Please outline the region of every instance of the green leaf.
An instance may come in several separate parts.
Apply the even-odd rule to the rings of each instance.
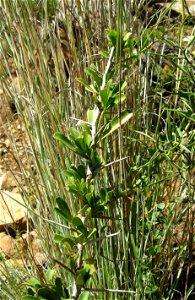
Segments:
[[[119,103],[123,103],[126,99],[126,95],[121,95],[120,97],[118,96],[115,98],[114,103],[115,105]]]
[[[70,221],[72,219],[72,215],[71,214],[68,206],[64,199],[63,199],[59,197],[56,200],[57,204],[59,208],[60,209],[55,208],[57,209],[55,210],[59,212],[60,210],[60,214],[67,220]]]
[[[94,109],[92,110],[88,110],[87,113],[87,119],[89,123],[94,124],[96,121],[99,115],[99,109]]]
[[[44,298],[42,299],[51,300],[56,299],[53,297],[56,297],[56,293],[52,291],[52,290],[45,287],[41,287],[43,288],[40,288],[38,292],[38,296],[40,296]]]
[[[91,76],[96,83],[99,89],[102,83],[102,77],[97,70],[96,70],[91,67],[90,67],[85,69],[85,73],[86,73]]]
[[[77,244],[81,244],[82,245],[86,240],[85,236],[81,233],[80,235],[75,237],[75,240]]]
[[[69,170],[65,170],[64,173],[67,177],[71,177],[78,178],[79,180],[79,175],[76,171],[71,168]]]
[[[163,210],[165,207],[166,206],[165,203],[159,203],[157,206],[157,207],[159,210]]]
[[[57,277],[55,280],[55,283],[56,289],[55,289],[57,293],[57,295],[61,297],[65,295],[64,294],[63,286],[61,278]]]
[[[82,165],[79,165],[77,168],[78,173],[80,177],[81,178],[86,179],[86,167]]]
[[[99,54],[106,58],[107,60],[109,57],[109,53],[106,51],[99,51]]]
[[[84,132],[83,136],[84,134],[84,141],[87,146],[90,147],[92,140],[91,135],[85,132]]]
[[[54,277],[54,273],[55,275],[54,270],[50,269],[48,269],[45,275],[47,282],[47,283],[52,282],[52,281]]]
[[[112,44],[112,46],[116,46],[117,40],[117,31],[113,30],[110,30],[108,37],[110,41]]]
[[[87,228],[85,226],[82,221],[79,217],[74,217],[72,221],[72,225],[86,237],[88,234]]]
[[[95,94],[99,93],[98,92],[94,86],[93,85],[89,85],[87,81],[83,80],[82,78],[78,78],[77,81],[81,83],[85,86],[86,90],[87,90],[92,93]]]
[[[83,154],[85,155],[86,147],[86,145],[83,138],[81,137],[80,137],[76,139],[75,142],[75,143],[78,148],[78,150],[82,151],[81,152],[81,153],[84,152]]]
[[[106,87],[105,89],[101,90],[100,91],[100,95],[103,109],[106,110],[107,108],[108,99],[109,95],[108,97],[108,91]]]
[[[79,300],[88,300],[89,298],[90,293],[88,291],[86,292],[82,292],[82,295],[81,293],[78,299]]]
[[[85,238],[89,235],[88,234],[87,228],[83,225],[79,226],[77,226],[77,230],[81,232]]]
[[[134,113],[130,113],[126,111],[123,111],[121,114],[121,118],[119,122],[118,117],[119,116],[114,117],[112,121],[110,123],[110,128],[108,132],[102,137],[102,140],[109,135],[118,129],[128,121],[132,118],[133,114]]]
[[[86,264],[83,269],[78,271],[78,275],[76,279],[76,284],[79,286],[84,286],[88,280],[95,271],[95,268],[93,264]]]
[[[79,136],[80,138],[80,134],[78,130],[77,130],[73,127],[71,127],[70,130],[70,136],[72,140],[76,140]]]
[[[75,152],[76,147],[75,149],[75,147],[68,138],[65,137],[64,134],[63,134],[59,132],[58,132],[54,134],[54,138],[61,142],[61,143],[67,147],[71,150]]]
[[[93,197],[94,196],[90,193],[87,193],[85,196],[87,201],[89,205],[91,205]]]
[[[132,37],[132,33],[130,32],[128,32],[124,34],[123,40],[126,41]]]
[[[24,282],[25,285],[37,288],[37,287],[41,287],[41,284],[40,283],[36,278],[32,277],[25,283]]]
[[[58,243],[63,243],[64,241],[64,236],[56,234],[54,237],[54,241]]]
[[[30,287],[26,290],[28,291],[28,295],[34,296],[35,295],[35,291]]]
[[[78,217],[74,217],[72,220],[72,222],[73,226],[77,227],[78,226],[82,226],[83,225],[82,220]]]
[[[121,85],[121,92],[122,92],[126,89],[127,85],[127,81],[123,81]]]
[[[59,235],[55,235],[54,237],[54,241],[58,243],[65,244],[69,244],[72,249],[75,245],[75,242],[70,238]]]

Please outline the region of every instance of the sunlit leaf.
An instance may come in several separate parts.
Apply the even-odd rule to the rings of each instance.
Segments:
[[[81,78],[78,78],[77,81],[81,83],[85,86],[86,90],[88,90],[90,92],[94,94],[95,92],[95,94],[98,93],[98,92],[94,86],[93,85],[89,85],[88,82],[87,82]]]
[[[87,113],[87,118],[89,123],[94,124],[96,121],[99,115],[99,109],[97,108],[98,109],[88,110]]]
[[[89,298],[90,293],[88,291],[86,292],[82,292],[79,297],[78,300],[88,300]]]
[[[103,139],[118,129],[128,121],[132,118],[133,114],[134,113],[130,113],[126,111],[123,111],[121,114],[121,118],[119,121],[118,116],[114,117],[114,118],[110,123],[110,130],[101,138]]]

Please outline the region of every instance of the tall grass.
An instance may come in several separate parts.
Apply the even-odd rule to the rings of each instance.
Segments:
[[[104,169],[94,180],[94,185],[97,192],[104,188],[112,190],[114,196],[103,218],[94,221],[99,234],[94,243],[88,245],[88,254],[96,260],[96,271],[85,288],[90,291],[90,299],[193,299],[195,281],[192,277],[194,258],[193,254],[194,192],[193,182],[194,168],[194,71],[193,66],[194,52],[194,39],[185,44],[183,40],[187,25],[184,15],[173,22],[169,17],[170,9],[159,9],[155,16],[144,18],[144,4],[147,9],[145,1],[62,1],[52,10],[48,4],[53,2],[44,0],[41,7],[38,1],[17,0],[19,1],[1,0],[1,44],[0,49],[2,64],[0,79],[4,92],[4,100],[13,99],[16,106],[18,117],[24,125],[30,146],[24,145],[30,172],[27,173],[18,154],[20,171],[28,188],[22,193],[31,218],[41,241],[46,260],[45,266],[40,267],[34,258],[29,247],[28,258],[31,266],[7,268],[5,260],[1,269],[2,274],[0,287],[4,299],[20,299],[27,293],[25,285],[19,286],[33,276],[46,284],[45,269],[53,269],[58,277],[62,278],[64,284],[71,292],[72,288],[72,277],[63,266],[67,259],[63,246],[54,242],[54,235],[58,233],[66,235],[68,231],[55,209],[57,196],[65,199],[74,214],[78,211],[79,205],[67,187],[67,180],[64,170],[80,163],[80,159],[70,151],[63,147],[53,137],[57,131],[69,136],[69,127],[76,127],[79,120],[87,120],[87,110],[94,108],[94,96],[76,79],[83,78],[90,84],[94,84],[93,80],[85,73],[85,69],[92,65],[100,74],[104,74],[112,46],[115,50],[110,64],[113,82],[119,83],[119,105],[109,111],[110,118],[116,115],[120,121],[122,111],[126,109],[133,114],[133,118],[99,145],[101,156],[105,164],[117,161]],[[182,242],[179,243],[176,233],[182,223]],[[125,101],[122,100],[121,84],[126,81]],[[13,61],[13,71],[7,61],[10,56]],[[188,34],[193,38],[194,30],[191,26]],[[19,86],[15,85],[13,79],[17,75]],[[34,171],[31,167],[32,159],[35,166]]]

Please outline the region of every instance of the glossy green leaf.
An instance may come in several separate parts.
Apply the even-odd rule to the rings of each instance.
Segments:
[[[95,271],[95,268],[93,264],[86,264],[83,268],[83,269],[78,271],[78,275],[76,279],[76,284],[79,286],[84,286],[88,280]]]
[[[58,132],[54,134],[54,138],[61,142],[61,143],[67,147],[71,150],[75,152],[75,147],[68,138],[65,137],[64,134],[63,134],[59,132]]]
[[[54,278],[55,273],[53,269],[48,269],[45,275],[46,279],[49,284],[50,281],[51,283]]]
[[[84,179],[86,179],[86,167],[82,165],[80,165],[76,168],[75,166],[71,166],[69,169],[64,171],[64,174],[68,177],[74,177],[75,179],[79,179],[79,180],[83,178]]]
[[[86,226],[82,224],[82,225],[77,226],[77,230],[81,232],[84,236],[86,238],[88,236],[88,232],[86,227],[84,227]]]
[[[72,221],[72,225],[85,236],[87,236],[88,232],[87,233],[87,229],[80,218],[78,217],[74,217]]]
[[[90,147],[92,140],[91,135],[87,133],[82,134],[84,135],[84,141],[87,146]]]
[[[79,136],[80,138],[80,134],[78,130],[73,127],[71,127],[70,130],[70,136],[72,140],[76,140]]]
[[[112,44],[112,46],[116,46],[117,40],[117,31],[113,30],[110,30],[108,37],[110,41]]]
[[[86,145],[83,138],[81,137],[80,137],[76,139],[75,142],[76,146],[78,147],[81,152],[81,154],[84,150],[84,155],[86,150]]]
[[[77,172],[71,168],[69,169],[64,171],[64,174],[68,177],[80,178],[79,177],[79,176]]]
[[[82,226],[83,225],[82,220],[78,217],[74,217],[72,220],[72,222],[73,226],[77,227],[78,226]]]
[[[99,115],[99,109],[97,108],[98,109],[88,110],[87,113],[87,119],[89,123],[94,124],[96,121]]]
[[[108,97],[109,97],[107,88],[106,88],[102,90],[100,90],[100,94],[102,106],[104,110],[107,109]]]
[[[159,210],[163,210],[165,207],[166,206],[165,203],[159,203],[157,206]]]
[[[91,294],[87,291],[88,292],[82,292],[79,297],[78,300],[88,300],[90,295]]]
[[[59,197],[56,200],[57,206],[58,204],[59,209],[56,208],[56,211],[59,212],[60,212],[61,216],[62,216],[68,221],[70,221],[72,217],[68,206],[64,199],[63,199]]]
[[[119,121],[118,116],[114,117],[112,121],[110,123],[110,127],[109,131],[101,138],[103,139],[118,129],[128,121],[132,118],[133,114],[134,113],[130,113],[126,111],[123,111],[121,114],[121,118]]]
[[[25,283],[25,285],[33,287],[39,287],[42,285],[40,283],[36,278],[32,277]]]
[[[90,193],[87,193],[85,196],[87,201],[89,205],[91,205],[93,197],[94,196]]]

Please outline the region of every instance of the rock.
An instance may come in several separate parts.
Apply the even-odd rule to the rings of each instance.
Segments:
[[[37,265],[42,265],[46,263],[47,259],[44,253],[43,247],[42,246],[42,242],[35,231],[30,231],[32,232],[22,234],[21,237],[20,237],[16,239],[12,237],[5,232],[0,232],[0,251],[5,257],[11,261],[15,261],[19,260],[20,262],[21,258],[22,258],[27,266],[31,266],[31,261],[28,259],[33,257],[33,258]]]
[[[12,258],[6,261],[6,265],[9,269],[10,266],[10,268],[14,268],[14,270],[17,268],[21,269],[20,268],[24,267],[24,264],[22,259],[17,259],[13,258],[12,260]]]
[[[195,1],[193,0],[186,0],[186,4],[188,9],[185,8],[185,14],[188,15],[189,15],[189,13],[193,16],[195,16]],[[177,12],[181,14],[182,12],[182,0],[177,0],[171,7],[171,9],[176,11]],[[165,3],[164,4],[162,0],[162,3],[159,4],[167,7],[170,7],[171,3],[171,1],[169,1]]]
[[[47,260],[45,254],[44,256],[44,251],[42,246],[42,242],[35,231],[31,231],[31,232],[27,234],[27,233],[22,234],[22,235],[16,242],[18,246],[19,251],[22,256],[25,260],[27,265],[30,265],[30,262],[29,262],[27,253],[30,252],[32,256],[35,260],[37,264],[41,265],[45,264],[46,260]]]
[[[7,149],[8,148],[10,147],[10,140],[8,139],[7,138],[4,142],[4,143]]]
[[[0,231],[3,231],[6,226],[7,225],[19,223],[22,219],[26,216],[27,212],[26,208],[22,205],[25,205],[24,201],[21,195],[22,194],[10,192],[7,191],[3,192],[0,191],[0,213],[1,211],[0,218]]]
[[[11,258],[14,254],[15,252],[14,243],[14,239],[10,236],[5,233],[6,232],[1,232],[0,235],[0,250],[7,258]]]
[[[0,189],[5,190],[9,190],[13,188],[14,187],[18,186],[18,185],[20,181],[20,177],[16,175],[13,175],[11,171],[7,171],[7,172],[2,175],[4,176],[1,176],[0,181]]]

